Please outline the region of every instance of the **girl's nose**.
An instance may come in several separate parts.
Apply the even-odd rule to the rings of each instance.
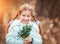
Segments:
[[[25,19],[28,19],[27,15],[26,17],[25,15]]]

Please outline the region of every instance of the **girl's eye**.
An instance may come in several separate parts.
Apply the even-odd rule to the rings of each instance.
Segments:
[[[31,17],[29,15],[26,17]]]
[[[24,17],[25,17],[25,15],[21,15]]]

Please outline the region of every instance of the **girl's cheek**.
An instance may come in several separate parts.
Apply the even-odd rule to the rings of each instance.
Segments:
[[[32,19],[30,16],[29,20],[31,21]]]

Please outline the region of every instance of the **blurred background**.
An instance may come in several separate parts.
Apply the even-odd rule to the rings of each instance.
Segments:
[[[27,3],[31,4],[34,9],[34,10],[36,14],[35,15],[37,19],[41,22],[40,24],[43,32],[41,36],[42,36],[43,42],[43,44],[60,44],[60,0],[0,0],[0,44],[6,44],[5,41],[5,37],[6,29],[5,28],[6,26],[10,21],[11,20],[14,18],[20,5],[25,4],[23,3]]]

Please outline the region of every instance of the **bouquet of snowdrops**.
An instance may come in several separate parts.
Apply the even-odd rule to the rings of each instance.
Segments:
[[[33,27],[27,24],[24,26],[23,26],[21,31],[17,33],[19,34],[18,35],[24,39],[30,35],[31,27]]]

